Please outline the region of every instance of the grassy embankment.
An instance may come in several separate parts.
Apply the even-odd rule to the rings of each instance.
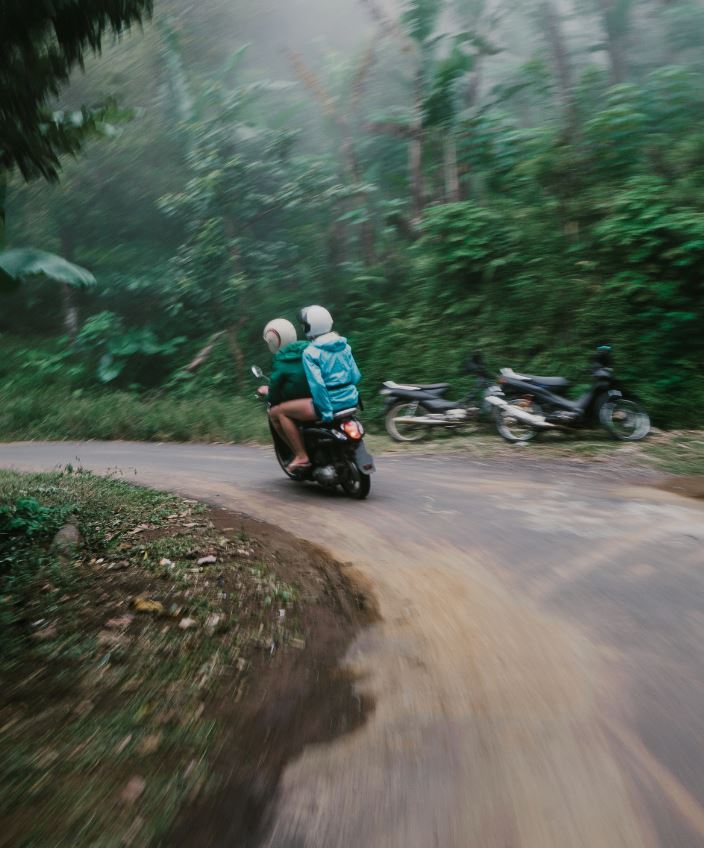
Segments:
[[[294,738],[301,724],[294,710],[305,696],[305,715],[315,717],[318,703],[328,734],[337,719],[321,691],[335,666],[355,628],[330,599],[346,594],[341,583],[332,594],[324,568],[305,550],[292,552],[280,538],[274,546],[236,525],[239,517],[166,494],[68,469],[62,473],[23,475],[0,470],[0,632],[3,648],[0,658],[0,733],[2,845],[118,846],[128,844],[160,844],[186,807],[227,789],[227,780],[237,778],[241,789],[227,796],[228,827],[232,827],[238,805],[244,821],[252,805],[245,787],[258,787],[264,796],[273,791],[283,762],[306,741]],[[264,695],[257,687],[289,710],[261,730],[256,727]],[[51,547],[56,532],[71,523],[82,535],[80,546]],[[281,722],[282,741],[260,750],[252,739],[273,739]],[[320,621],[334,636],[315,638]],[[287,679],[296,684],[293,692],[284,690]],[[218,773],[218,756],[228,767]],[[253,801],[259,810],[266,797]]]

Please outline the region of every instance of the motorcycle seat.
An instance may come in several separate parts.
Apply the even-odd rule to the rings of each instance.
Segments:
[[[392,390],[396,389],[406,391],[422,390],[425,391],[442,391],[446,390],[450,387],[450,383],[418,384],[398,384],[393,381],[386,381],[383,385],[387,388]]]
[[[530,375],[530,380],[539,385],[549,388],[565,388],[569,387],[570,383],[567,379],[560,377],[546,377],[534,375]]]
[[[567,379],[560,377],[549,377],[534,375],[521,374],[516,372],[509,368],[501,369],[502,375],[510,379],[514,379],[526,382],[531,382],[546,388],[561,389],[569,387],[570,383]]]
[[[451,385],[448,383],[437,383],[433,384],[418,384],[418,388],[428,391],[436,391],[448,389]]]

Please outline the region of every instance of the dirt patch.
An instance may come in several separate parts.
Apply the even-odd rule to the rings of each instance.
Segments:
[[[682,475],[669,477],[658,484],[658,488],[669,492],[688,497],[700,499],[704,499],[704,475]]]
[[[339,665],[357,631],[377,615],[363,586],[323,552],[275,528],[237,514],[81,472],[26,476],[8,473],[0,480],[6,513],[33,532],[0,537],[0,630],[4,639],[0,701],[0,821],[0,848],[18,845],[170,845],[255,845],[267,823],[267,812],[285,763],[308,744],[322,742],[360,726],[372,705],[356,696],[352,680]],[[69,507],[76,511],[84,545],[68,559],[54,557],[49,544]]]
[[[244,516],[222,511],[214,515],[215,525],[224,532],[237,532],[262,541],[270,558],[270,567],[282,580],[295,584],[302,595],[298,625],[303,636],[292,651],[271,653],[270,649],[253,658],[245,694],[239,701],[225,681],[220,696],[209,705],[209,712],[224,730],[212,767],[216,788],[184,810],[166,845],[187,848],[197,845],[235,845],[239,848],[253,848],[260,843],[269,822],[272,801],[283,767],[308,745],[327,742],[360,726],[373,704],[355,694],[351,676],[340,669],[340,662],[359,628],[378,617],[370,595],[319,549],[278,529]]]

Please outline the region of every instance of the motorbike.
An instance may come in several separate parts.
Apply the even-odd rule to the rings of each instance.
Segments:
[[[288,478],[298,481],[311,481],[328,490],[334,490],[339,486],[345,494],[354,499],[363,500],[369,495],[371,488],[370,476],[375,470],[374,458],[368,453],[364,443],[364,427],[357,417],[357,407],[337,412],[331,422],[314,422],[300,425],[306,448],[311,461],[311,467],[293,472],[288,469],[288,464],[293,456],[292,450],[280,436],[269,421],[269,427],[277,461]],[[251,371],[255,378],[267,382],[268,378],[258,366],[252,366]],[[266,396],[257,394],[260,400],[266,401]]]
[[[397,442],[414,442],[424,439],[433,428],[452,430],[464,427],[482,417],[490,418],[492,408],[487,403],[487,398],[494,393],[502,393],[487,370],[480,352],[475,352],[465,364],[465,371],[476,376],[474,389],[463,399],[454,401],[446,399],[444,395],[450,387],[450,383],[426,383],[400,384],[390,380],[383,383],[380,393],[384,398],[385,406],[384,419],[386,432]]]
[[[546,430],[572,430],[602,426],[612,438],[624,441],[637,441],[646,437],[650,430],[650,418],[638,401],[626,395],[622,386],[614,377],[611,347],[603,346],[598,348],[590,370],[593,385],[574,401],[567,396],[570,381],[558,376],[548,377],[518,373],[509,368],[502,368],[498,382],[501,391],[488,397],[487,402],[493,407],[496,429],[505,440],[512,443],[527,442]]]

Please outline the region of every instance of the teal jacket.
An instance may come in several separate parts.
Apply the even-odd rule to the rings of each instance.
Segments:
[[[300,341],[289,344],[273,357],[273,365],[270,377],[268,399],[272,406],[276,405],[285,401],[310,397],[311,395],[306,374],[303,365],[303,354],[310,342]]]
[[[309,344],[303,355],[303,364],[310,388],[310,392],[317,411],[323,421],[331,421],[335,412],[357,406],[359,402],[359,394],[356,387],[362,377],[346,339],[334,333],[330,333],[318,338]]]

